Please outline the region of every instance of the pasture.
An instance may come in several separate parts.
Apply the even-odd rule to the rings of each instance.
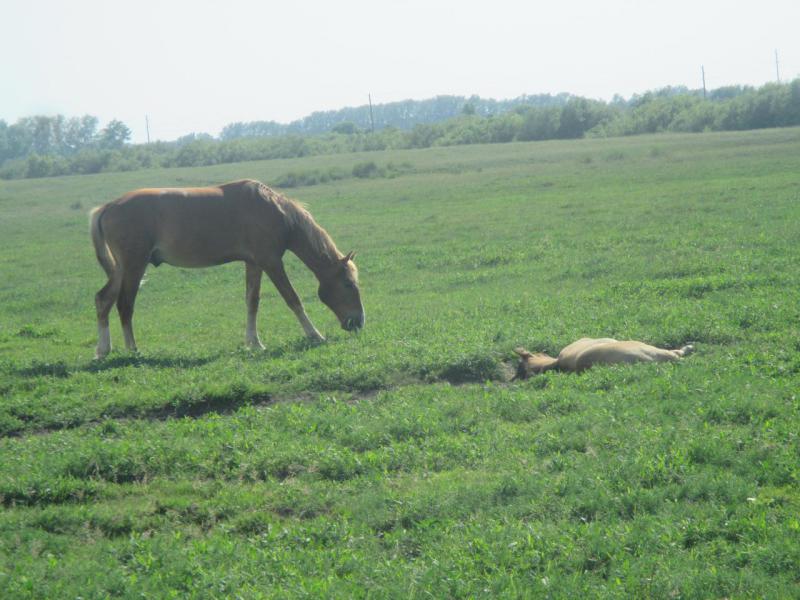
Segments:
[[[797,597],[800,559],[800,128],[766,131],[474,146],[368,153],[0,183],[0,595],[7,598],[576,597]],[[356,250],[367,325],[359,335],[346,333],[317,298],[314,276],[289,254],[286,268],[315,325],[329,341],[311,345],[269,281],[263,283],[259,329],[266,351],[245,350],[244,266],[239,263],[201,270],[149,267],[134,318],[140,354],[125,353],[116,311],[110,322],[115,351],[104,361],[92,361],[96,336],[93,296],[105,280],[88,239],[87,210],[140,186],[201,186],[250,176],[270,184],[330,171],[340,177],[283,192],[306,203],[342,251]],[[680,363],[595,368],[581,375],[550,372],[523,382],[507,382],[515,346],[552,353],[582,336],[636,339],[667,348],[693,342],[698,352]]]

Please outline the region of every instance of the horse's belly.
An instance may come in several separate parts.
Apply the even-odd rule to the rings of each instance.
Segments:
[[[234,261],[246,259],[242,253],[229,251],[227,252],[209,252],[198,249],[195,251],[188,251],[184,249],[157,246],[152,251],[150,257],[150,263],[156,266],[156,267],[163,263],[182,268],[201,268],[219,265]]]
[[[599,344],[587,349],[577,357],[576,366],[579,371],[599,364],[611,365],[616,364],[629,364],[643,362],[653,362],[659,360],[664,351],[638,341],[624,341]]]
[[[230,207],[213,202],[205,202],[195,199],[186,205],[181,204],[181,197],[165,203],[159,212],[151,257],[153,264],[160,262],[183,268],[200,268],[223,264],[232,261],[249,259],[245,250],[248,246],[243,234],[244,224],[233,217]]]
[[[585,367],[578,364],[582,356],[588,356],[588,351],[595,347],[612,343],[616,343],[616,340],[609,338],[582,338],[567,346],[560,352],[558,357],[559,367],[566,371],[575,371]]]

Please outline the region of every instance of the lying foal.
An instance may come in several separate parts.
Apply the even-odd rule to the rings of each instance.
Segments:
[[[521,379],[553,369],[572,372],[580,372],[596,364],[611,364],[645,362],[661,362],[677,360],[694,351],[694,346],[690,344],[674,350],[661,349],[638,341],[619,341],[609,338],[583,338],[563,348],[556,359],[543,353],[531,353],[521,347],[514,350],[521,358],[514,379]]]

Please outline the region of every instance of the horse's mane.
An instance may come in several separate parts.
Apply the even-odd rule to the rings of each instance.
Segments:
[[[327,231],[316,222],[305,204],[289,199],[262,183],[258,183],[258,191],[266,200],[275,204],[285,217],[290,228],[301,233],[306,239],[314,251],[318,254],[326,256],[333,260],[341,259],[343,255],[337,248]]]

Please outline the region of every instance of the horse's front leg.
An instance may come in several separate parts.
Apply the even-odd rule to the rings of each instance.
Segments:
[[[290,282],[286,274],[282,261],[277,263],[264,268],[264,269],[290,309],[292,310],[300,323],[307,337],[315,341],[321,342],[325,340],[324,336],[317,330],[310,320],[305,311],[301,301]]]
[[[250,263],[246,263],[246,293],[247,315],[246,338],[246,345],[253,348],[265,349],[259,338],[257,330],[257,315],[260,297],[260,288],[262,272],[262,268]]]

